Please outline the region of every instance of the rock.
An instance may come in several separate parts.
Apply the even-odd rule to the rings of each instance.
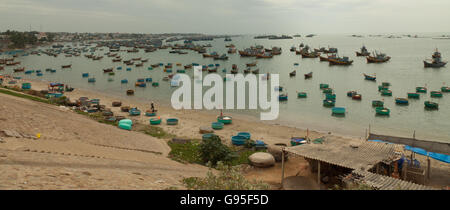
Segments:
[[[18,132],[9,130],[4,130],[2,131],[6,137],[13,137],[20,138],[22,137]]]
[[[210,127],[200,127],[200,129],[199,129],[201,134],[212,133],[214,133],[214,130]]]
[[[1,137],[0,139],[0,143],[5,143],[5,142]]]
[[[286,144],[278,143],[277,144],[268,146],[268,148],[267,152],[271,154],[272,154],[275,159],[276,162],[281,162],[282,160],[282,147],[287,147],[287,145]],[[285,161],[289,160],[288,159],[288,155],[289,154],[285,153]]]
[[[249,160],[252,165],[256,167],[269,167],[274,165],[275,163],[275,159],[270,153],[262,152],[258,152],[256,153],[255,153],[250,156],[249,155]]]
[[[330,177],[326,176],[321,179],[323,183],[328,183],[329,182],[329,178]]]

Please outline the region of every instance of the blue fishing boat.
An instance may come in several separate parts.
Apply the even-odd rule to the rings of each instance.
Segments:
[[[141,112],[139,109],[135,108],[131,108],[129,111],[130,116],[138,116],[142,113]]]
[[[145,81],[148,82],[152,82],[152,78],[146,78]]]
[[[126,67],[126,71],[131,71],[132,69],[128,67],[127,69]]]
[[[95,83],[96,81],[96,79],[94,78],[89,78],[88,81],[90,83]]]
[[[346,109],[343,107],[333,107],[332,110],[332,114],[335,115],[345,115]]]
[[[291,137],[291,142],[290,140],[291,146],[295,146],[305,144],[307,143],[306,138],[302,137]]]
[[[166,120],[166,124],[169,125],[177,125],[179,120],[176,118],[169,118]]]
[[[128,81],[127,79],[123,79],[122,81],[121,79],[121,84],[125,84],[129,82]]]
[[[89,73],[84,73],[83,72],[82,77],[85,78],[89,77]]]
[[[119,70],[122,70],[122,67],[120,66],[115,69]]]
[[[224,125],[224,123],[220,122],[213,122],[211,126],[212,128],[216,130],[220,130],[223,129]]]

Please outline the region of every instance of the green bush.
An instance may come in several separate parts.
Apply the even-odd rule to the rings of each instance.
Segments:
[[[170,146],[171,150],[169,153],[169,157],[174,160],[179,162],[188,163],[194,163],[203,164],[202,160],[200,156],[200,144],[198,141],[194,141],[183,144],[175,143],[169,141],[168,144]]]
[[[182,183],[183,183],[186,188],[190,190],[265,190],[269,189],[269,185],[260,181],[251,182],[244,177],[240,171],[238,166],[231,166],[225,165],[221,162],[218,162],[216,168],[219,171],[216,176],[210,169],[205,178],[192,177],[183,179]]]
[[[214,136],[210,139],[204,139],[201,144],[200,147],[200,155],[204,163],[210,162],[212,165],[216,165],[218,161],[226,161],[224,162],[231,160],[231,155],[230,157],[231,152],[230,148],[223,144],[222,143],[220,137],[216,136]]]

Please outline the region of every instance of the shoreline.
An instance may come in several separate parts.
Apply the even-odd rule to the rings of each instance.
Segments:
[[[305,137],[309,131],[309,139],[319,138],[323,136],[332,136],[345,139],[354,140],[365,140],[364,137],[337,133],[333,133],[325,131],[286,125],[279,122],[267,122],[261,121],[256,117],[243,114],[234,114],[223,113],[233,117],[233,124],[225,126],[223,130],[215,130],[215,134],[227,141],[238,132],[250,132],[255,139],[262,140],[269,145],[279,143],[283,143],[289,145],[291,137]],[[199,128],[206,126],[210,127],[212,122],[215,122],[218,114],[213,114],[213,110],[176,110],[169,106],[159,101],[154,100],[156,110],[158,110],[158,114],[163,120],[169,118],[177,117],[180,121],[179,125],[174,127],[163,124],[158,125],[168,132],[175,135],[188,138],[201,139],[202,135],[199,132]],[[91,99],[96,98],[100,99],[100,103],[111,109],[117,115],[124,115],[128,118],[127,114],[121,114],[120,107],[111,107],[112,101],[121,101],[124,106],[137,107],[143,112],[150,108],[150,100],[115,95],[94,90],[87,90],[83,88],[75,88],[74,92],[65,92],[65,95],[73,101],[81,97],[87,97]],[[26,79],[20,79],[32,84],[32,89],[37,90],[47,90],[48,82],[40,80]],[[144,124],[148,124],[150,117],[142,116],[134,117],[128,117]]]

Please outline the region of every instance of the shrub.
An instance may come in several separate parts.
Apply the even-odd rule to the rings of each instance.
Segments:
[[[269,185],[263,182],[259,181],[251,182],[244,177],[240,171],[238,166],[231,166],[225,165],[221,162],[218,162],[216,169],[219,170],[218,174],[216,175],[210,170],[205,178],[192,177],[183,179],[183,183],[187,189],[194,190],[265,190],[269,189]]]
[[[213,166],[217,164],[217,162],[222,161],[227,161],[231,160],[231,150],[226,145],[222,144],[220,137],[214,135],[211,139],[204,139],[201,144],[200,147],[200,155],[204,163],[210,162]]]

